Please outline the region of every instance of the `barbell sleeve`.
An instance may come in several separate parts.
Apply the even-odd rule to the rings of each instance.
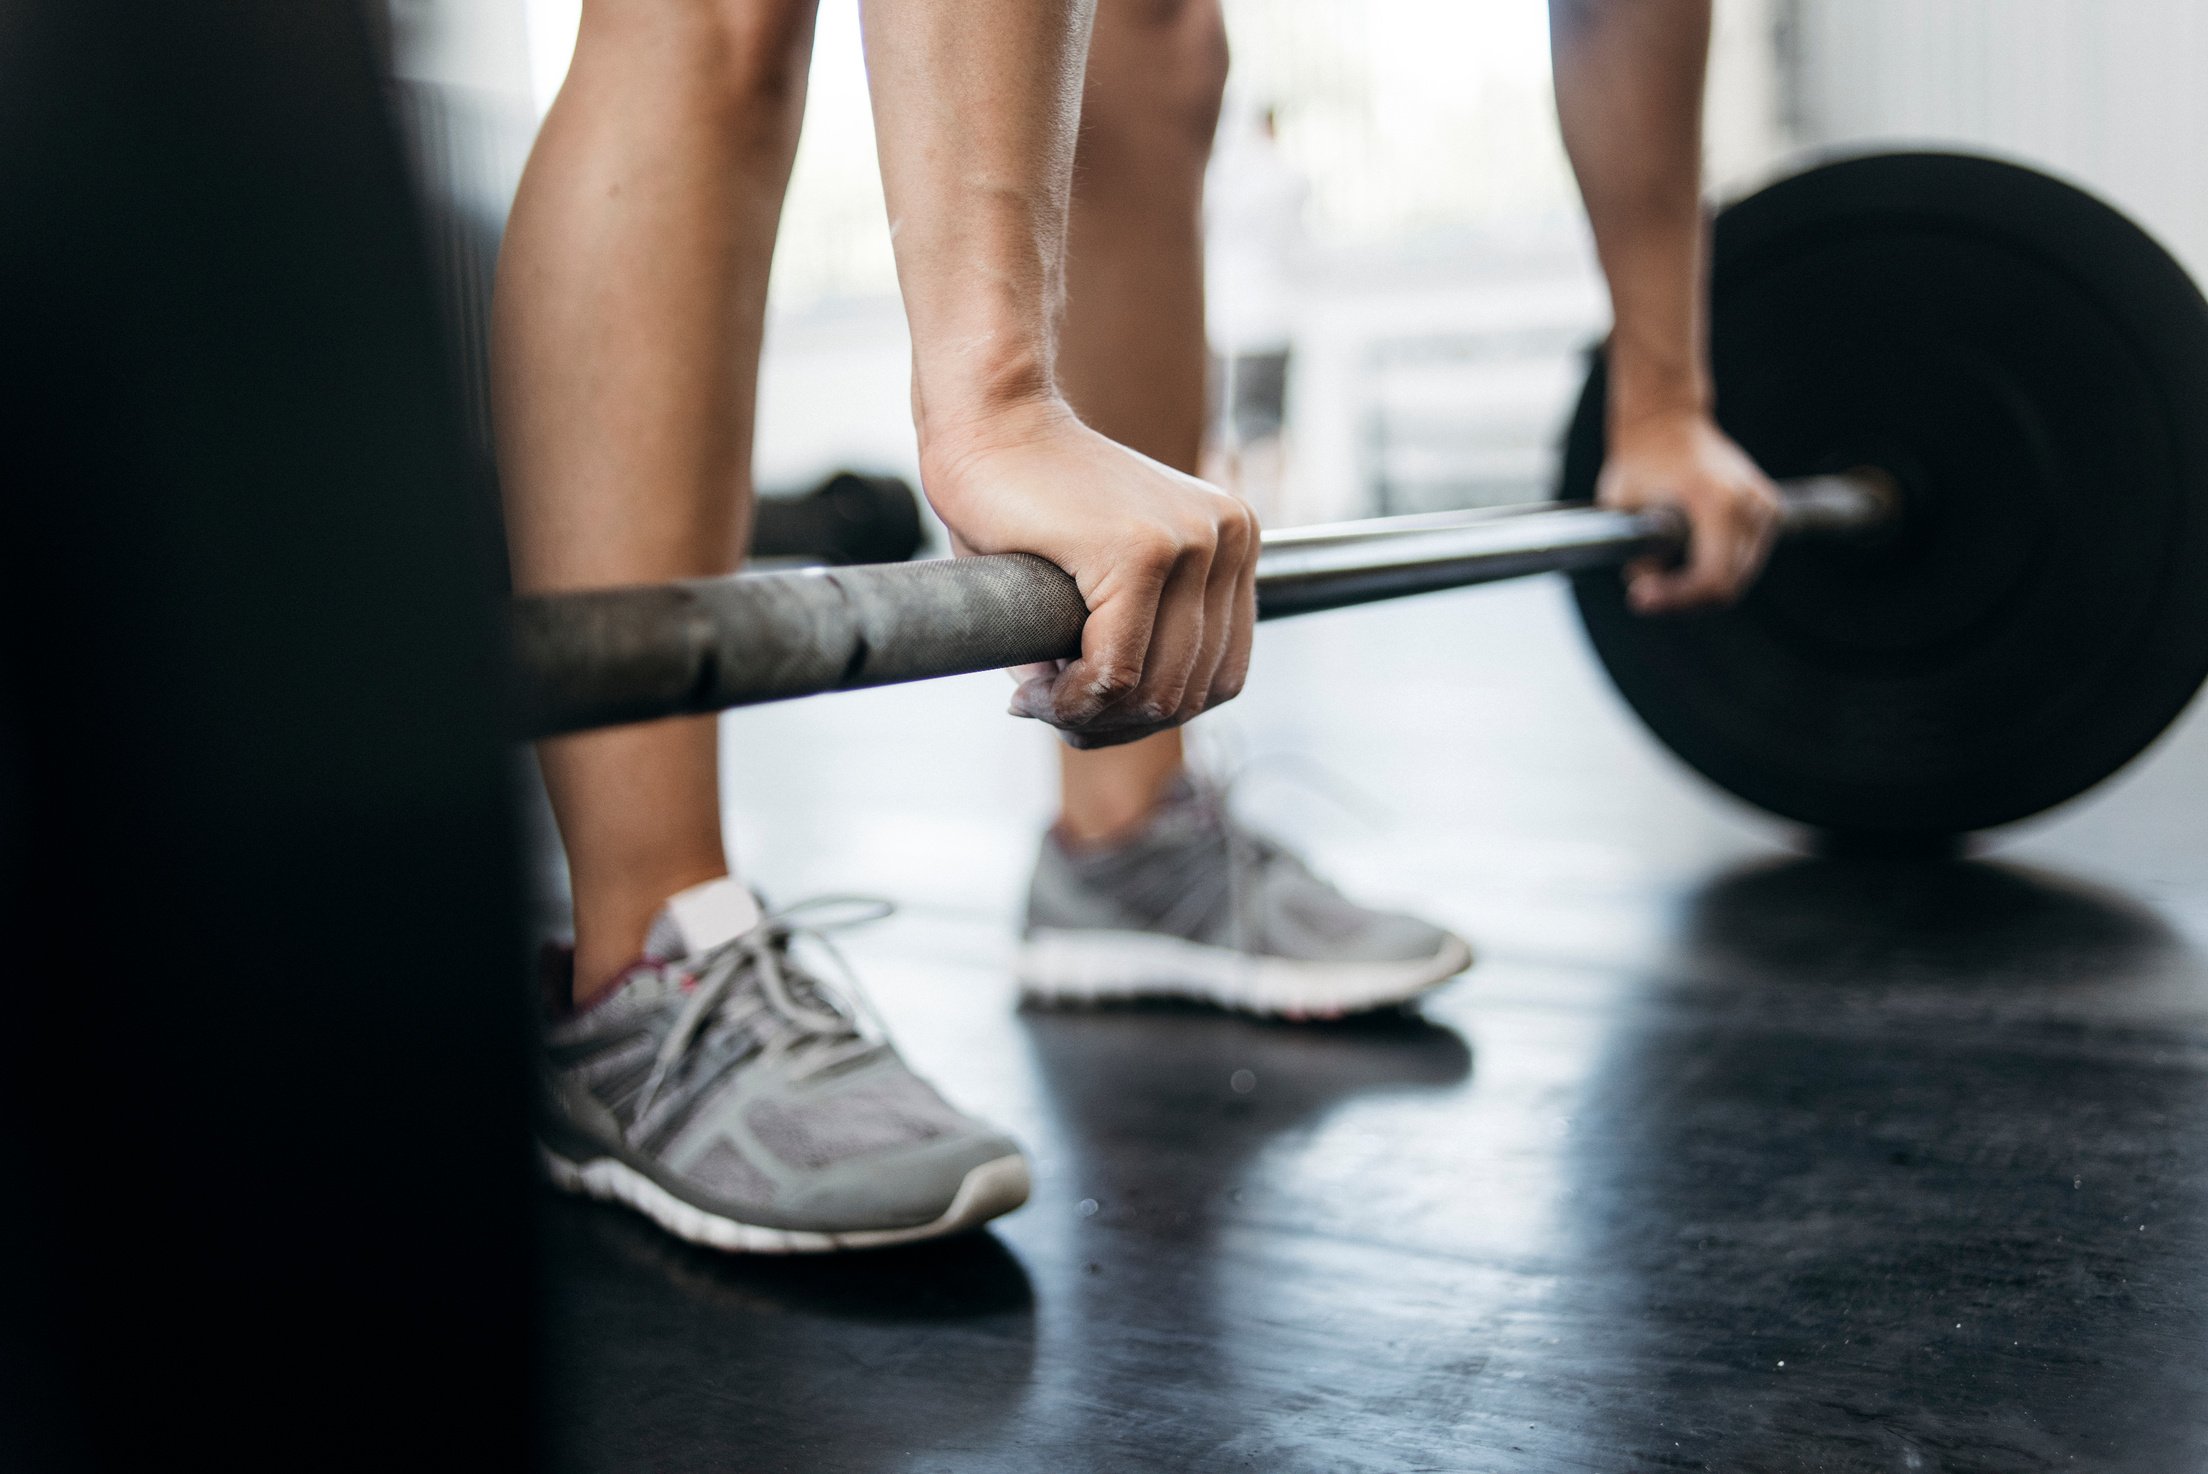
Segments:
[[[791,698],[1067,658],[1078,654],[1086,607],[1071,577],[1038,556],[1006,555],[776,572],[517,598],[512,609],[520,730],[543,736]],[[1267,534],[1258,562],[1258,618],[1269,619],[1534,574],[1623,564],[1638,557],[1675,555],[1685,544],[1685,522],[1669,508],[1638,512],[1553,504],[1373,520]],[[1875,473],[1851,473],[1782,483],[1782,534],[1850,534],[1877,526],[1894,512],[1890,484]]]

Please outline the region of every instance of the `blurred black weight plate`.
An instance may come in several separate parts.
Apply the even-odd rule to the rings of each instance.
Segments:
[[[1898,478],[1907,508],[1900,526],[1870,544],[1789,543],[1735,609],[1657,620],[1629,613],[1615,572],[1579,574],[1575,592],[1592,643],[1627,701],[1667,745],[1709,780],[1769,812],[1831,831],[1876,836],[1955,834],[2008,823],[2066,801],[2122,767],[2170,724],[2208,674],[2208,304],[2168,253],[2113,209],[2070,186],[2016,166],[1975,157],[1910,153],[1841,161],[1784,181],[1722,212],[1715,227],[1711,343],[1720,422],[1775,477],[1880,465]],[[1602,457],[1604,381],[1599,365],[1584,390],[1566,447],[1563,496],[1591,497]]]
[[[839,564],[902,562],[915,556],[926,539],[916,493],[901,477],[837,471],[805,494],[762,496],[755,502],[749,550],[753,558],[788,558]]]

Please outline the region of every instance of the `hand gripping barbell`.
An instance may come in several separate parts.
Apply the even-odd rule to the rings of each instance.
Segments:
[[[2007,823],[2065,801],[2117,770],[2167,728],[2208,674],[2208,307],[2182,269],[2138,227],[2082,191],[2014,165],[1956,155],[1902,154],[1844,160],[1784,181],[1720,213],[1714,231],[1710,334],[1721,422],[1782,484],[1782,535],[1766,573],[1735,608],[1680,618],[1640,618],[1626,611],[1616,565],[1683,546],[1677,515],[1590,506],[1602,452],[1604,373],[1592,370],[1567,440],[1561,503],[1268,533],[1258,567],[1259,617],[1266,619],[1539,572],[1570,572],[1591,642],[1628,702],[1683,760],[1720,786],[1774,814],[1833,831],[1892,836],[1960,833]],[[1037,557],[1004,556],[754,575],[516,600],[515,637],[524,730],[539,735],[1072,656],[1086,610],[1069,576]]]

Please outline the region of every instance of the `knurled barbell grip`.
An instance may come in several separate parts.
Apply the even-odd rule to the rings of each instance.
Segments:
[[[512,626],[521,730],[534,737],[816,694],[1073,657],[1087,611],[1070,575],[1028,554],[964,559],[757,574],[516,599]],[[1258,566],[1259,617],[1267,619],[1543,572],[1613,565],[1682,544],[1684,523],[1669,510],[1630,513],[1585,506],[1548,506],[1446,519],[1386,520],[1268,538]],[[1874,478],[1853,474],[1786,484],[1782,529],[1790,534],[1843,532],[1874,526],[1892,512],[1892,495]]]
[[[1069,657],[1078,653],[1086,607],[1071,577],[1040,557],[1013,555],[769,573],[523,598],[514,601],[513,637],[523,731],[536,736]]]

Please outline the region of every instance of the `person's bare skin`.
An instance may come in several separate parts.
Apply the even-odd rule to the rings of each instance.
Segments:
[[[813,0],[586,0],[573,68],[525,175],[502,257],[494,336],[495,404],[517,586],[536,591],[650,581],[732,570],[742,550],[757,355],[772,241],[794,150],[814,13]],[[1068,569],[1091,606],[1081,658],[1021,685],[1014,706],[1088,743],[1125,740],[1178,723],[1239,691],[1249,656],[1255,523],[1237,500],[1118,444],[1079,422],[1058,392],[1056,351],[1070,170],[1091,11],[1081,0],[866,0],[863,11],[885,186],[914,344],[914,409],[926,492],[964,551],[1033,551]],[[594,995],[637,955],[652,914],[674,892],[723,874],[713,722],[702,718],[565,738],[541,750],[574,881],[577,999]]]
[[[1052,722],[1083,746],[1123,741],[1180,722],[1240,690],[1250,652],[1256,524],[1238,499],[1118,445],[1079,421],[1058,391],[1054,316],[1063,298],[1066,209],[1091,6],[999,0],[948,7],[925,0],[865,0],[869,65],[890,215],[915,343],[915,408],[925,489],[966,552],[1035,551],[1073,573],[1091,609],[1080,658],[1021,684],[1012,710]]]
[[[581,588],[716,574],[735,568],[747,536],[752,409],[769,259],[797,139],[813,30],[812,3],[725,10],[653,0],[592,0],[584,8],[572,67],[532,150],[507,230],[494,300],[493,371],[500,468],[516,582],[525,591]],[[575,909],[578,990],[597,987],[636,957],[651,915],[669,895],[728,872],[720,825],[716,721],[702,716],[545,741],[538,751],[568,853]]]
[[[1178,470],[1195,472],[1206,425],[1202,218],[1203,180],[1225,83],[1228,44],[1217,0],[1100,0],[1088,64],[1068,246],[1068,297],[1060,353],[1059,383],[1075,409],[1095,429]],[[1175,729],[1123,746],[1087,751],[1062,746],[1060,831],[1076,843],[1099,843],[1138,827],[1169,789],[1185,763],[1181,734]]]
[[[1645,563],[1628,570],[1632,607],[1651,615],[1728,602],[1744,591],[1761,567],[1776,527],[1777,497],[1771,482],[1715,424],[1705,322],[1707,233],[1701,191],[1701,113],[1711,19],[1711,0],[1550,0],[1556,91],[1564,138],[1583,195],[1613,303],[1614,327],[1609,346],[1608,455],[1597,489],[1601,502],[1627,508],[1673,503],[1687,515],[1692,529],[1690,561],[1676,570]]]

